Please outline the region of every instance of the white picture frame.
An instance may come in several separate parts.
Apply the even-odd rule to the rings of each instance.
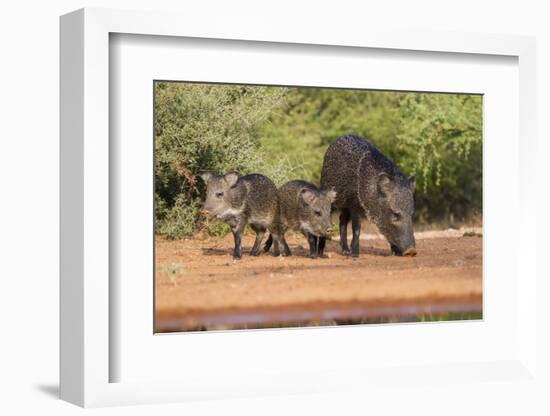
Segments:
[[[226,397],[244,397],[258,395],[312,393],[370,388],[379,384],[410,383],[414,380],[425,383],[453,379],[478,383],[484,380],[536,380],[536,271],[532,243],[535,239],[535,217],[526,213],[535,211],[534,189],[526,168],[535,162],[535,42],[533,38],[503,35],[384,31],[353,28],[331,32],[287,28],[282,32],[278,26],[242,24],[236,33],[234,22],[217,21],[211,25],[190,15],[99,9],[83,9],[61,17],[61,294],[60,327],[61,398],[81,406],[97,406],[167,402]],[[232,374],[220,374],[216,377],[197,376],[181,381],[111,382],[110,366],[117,357],[110,348],[110,312],[113,308],[109,280],[112,264],[109,251],[110,207],[110,172],[113,168],[109,156],[109,35],[115,33],[258,42],[276,42],[282,44],[318,45],[462,54],[504,55],[518,58],[519,72],[519,173],[519,215],[516,275],[522,270],[517,293],[517,353],[505,359],[457,364],[450,362],[426,365],[420,362],[413,369],[371,368],[367,371],[335,368],[323,377],[316,373],[293,373],[286,370],[263,379],[243,380]]]

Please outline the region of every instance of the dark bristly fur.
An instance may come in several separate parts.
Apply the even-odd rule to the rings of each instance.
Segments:
[[[279,207],[277,189],[274,183],[268,178],[259,174],[252,174],[239,177],[238,173],[229,173],[225,175],[216,175],[209,173],[205,173],[201,175],[207,186],[207,194],[203,209],[208,214],[216,217],[225,222],[230,226],[234,236],[235,244],[233,257],[237,259],[241,258],[241,237],[245,225],[249,224],[256,233],[256,240],[250,254],[254,256],[258,256],[262,238],[267,229],[274,237],[274,256],[280,256],[279,245]]]
[[[293,180],[280,187],[278,191],[280,208],[281,240],[284,246],[284,251],[285,255],[292,255],[284,237],[287,230],[301,231],[308,240],[310,248],[310,257],[317,257],[317,243],[319,237],[323,237],[332,232],[331,215],[331,204],[337,194],[331,190],[322,192],[314,185],[308,182],[301,180]],[[271,245],[271,237],[270,235],[263,250],[268,251]]]
[[[343,253],[347,256],[350,252],[347,241],[347,224],[351,220],[353,234],[351,252],[352,256],[359,256],[359,239],[361,223],[361,217],[366,217],[370,222],[374,223],[389,242],[392,253],[398,255],[407,254],[412,255],[416,254],[413,226],[415,179],[406,177],[391,160],[384,155],[371,143],[366,139],[350,135],[335,140],[326,151],[321,174],[321,189],[334,189],[337,194],[332,208],[340,212],[340,242]],[[319,251],[321,255],[324,248],[325,238],[319,240]]]

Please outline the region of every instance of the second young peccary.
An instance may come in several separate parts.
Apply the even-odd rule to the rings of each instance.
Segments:
[[[278,220],[279,212],[278,194],[275,184],[268,178],[259,174],[240,176],[236,173],[228,173],[224,175],[217,175],[210,173],[205,173],[200,176],[207,185],[207,191],[206,200],[202,210],[205,215],[214,216],[227,223],[231,228],[235,243],[233,255],[235,259],[241,259],[241,238],[244,227],[247,223],[256,233],[256,239],[250,254],[254,256],[258,256],[262,238],[266,230],[270,230],[274,243],[274,256],[280,256],[279,241],[280,228]]]
[[[331,205],[336,197],[336,192],[332,190],[321,191],[314,185],[308,182],[300,180],[293,180],[280,187],[278,192],[280,208],[281,240],[284,246],[284,254],[290,256],[291,252],[284,238],[284,233],[290,229],[296,231],[301,231],[308,240],[310,251],[310,257],[317,257],[317,246],[319,238],[328,236],[332,233],[331,214]],[[271,234],[264,247],[265,252],[270,249],[272,241]]]

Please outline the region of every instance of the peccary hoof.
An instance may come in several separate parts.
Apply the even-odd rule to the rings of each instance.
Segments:
[[[233,255],[233,260],[241,260],[241,256],[242,257],[239,253],[238,255],[236,254]]]
[[[259,256],[260,253],[259,250],[254,250],[256,251],[251,251],[250,254],[250,256]]]
[[[351,255],[351,251],[348,249],[349,250],[344,249],[343,251],[342,249],[342,255],[346,256],[350,256]]]
[[[351,255],[352,258],[356,258],[359,257],[359,253],[356,253],[352,252]]]
[[[307,256],[311,259],[315,259],[317,258],[317,254],[310,254]]]

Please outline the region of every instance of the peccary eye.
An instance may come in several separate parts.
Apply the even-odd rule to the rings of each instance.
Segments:
[[[224,193],[222,192],[216,192],[216,194],[215,194],[217,198],[219,198],[223,197]]]
[[[321,211],[315,211],[315,214],[319,217],[323,216],[322,215]]]
[[[401,215],[399,213],[393,212],[392,215],[392,220],[395,221],[399,221],[401,219]]]

